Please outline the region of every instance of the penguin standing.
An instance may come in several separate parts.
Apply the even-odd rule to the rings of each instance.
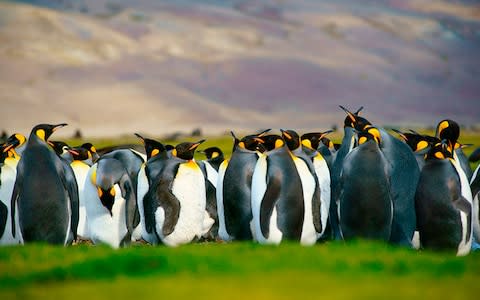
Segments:
[[[206,186],[206,212],[210,218],[214,219],[214,223],[210,230],[204,237],[208,240],[213,240],[217,239],[218,235],[218,223],[217,204],[216,193],[218,177],[218,170],[221,164],[224,160],[224,156],[222,151],[217,147],[211,147],[201,151],[206,155],[207,159],[202,161],[198,162],[198,164],[204,174],[205,178]]]
[[[134,221],[136,209],[136,201],[133,186],[127,171],[119,160],[107,157],[102,157],[90,168],[84,186],[85,207],[89,238],[95,243],[104,243],[109,245],[114,248],[126,245],[130,243],[134,227]]]
[[[309,220],[305,220],[305,203],[302,185],[302,181],[291,153],[281,136],[275,135],[263,136],[266,152],[261,155],[256,163],[252,179],[251,207],[252,211],[254,228],[253,233],[255,240],[262,244],[278,244],[283,240],[301,241],[309,244],[316,239],[314,224],[307,224],[307,229],[303,226],[305,221],[313,223],[313,214],[311,217],[311,204],[310,207]],[[315,188],[315,182],[310,176],[310,182],[306,183],[311,203]],[[309,170],[305,164],[302,171],[307,177]],[[313,237],[302,234],[304,229],[309,231],[305,232]]]
[[[11,218],[14,223],[15,210],[18,205],[18,222],[20,226],[20,234],[25,242],[46,242],[54,244],[69,244],[77,238],[78,212],[78,188],[71,169],[47,144],[47,140],[54,131],[66,125],[62,124],[57,125],[41,124],[34,127],[31,132],[21,159],[18,164],[15,184],[11,202]],[[16,237],[15,224],[12,224],[13,236]]]
[[[321,201],[321,196],[322,196],[318,177],[312,160],[304,150],[298,134],[292,130],[282,130],[281,128],[282,137],[286,143],[288,148],[293,155],[292,157],[301,180],[304,203],[304,217],[301,240],[301,244],[306,245],[314,244],[324,231],[326,225],[328,210],[322,207],[326,203]],[[321,212],[324,212],[324,219],[321,218]]]
[[[151,184],[148,192],[152,198],[150,203],[154,205],[144,205],[145,223],[148,232],[153,227],[158,238],[165,244],[169,246],[175,246],[188,243],[198,239],[208,232],[214,221],[205,216],[206,199],[205,192],[205,181],[204,176],[201,170],[193,159],[195,149],[203,142],[203,140],[196,143],[187,142],[176,145],[171,153],[172,157],[166,160],[161,172]]]
[[[345,240],[355,238],[359,238],[375,239],[387,241],[390,239],[393,219],[393,208],[394,206],[390,188],[390,165],[380,148],[382,141],[380,132],[376,127],[371,127],[366,131],[360,132],[358,138],[358,145],[345,157],[339,180],[338,218],[342,236]]]
[[[11,215],[10,217],[11,205],[11,199],[16,178],[16,170],[20,157],[16,150],[24,145],[26,140],[24,136],[20,134],[14,134],[8,138],[5,144],[0,146],[0,245],[10,245],[24,243],[19,234],[16,238],[13,237]],[[17,226],[16,230],[18,233],[19,229],[18,222],[15,222]],[[15,216],[15,219],[18,220],[18,211]]]
[[[427,155],[425,167],[422,170],[415,197],[418,228],[420,235],[421,246],[426,249],[443,250],[451,250],[455,251],[457,255],[467,255],[470,251],[472,240],[472,197],[469,186],[465,188],[462,184],[461,179],[462,170],[453,159],[453,151],[450,150],[450,146],[442,142],[434,146]]]
[[[391,178],[390,182],[391,186],[390,189],[394,206],[394,211],[391,235],[389,242],[399,245],[403,245],[408,247],[412,247],[412,241],[416,227],[415,202],[415,188],[418,182],[420,171],[414,155],[409,146],[391,135],[382,128],[377,128],[381,136],[381,150],[391,167],[390,174]],[[363,131],[373,126],[368,120],[359,117],[343,108],[346,112],[354,128],[359,131]]]
[[[142,136],[136,133],[135,135],[140,138],[144,146],[147,157],[147,161],[142,165],[138,174],[137,195],[137,200],[138,210],[140,214],[141,238],[151,244],[157,244],[161,241],[155,230],[155,218],[154,214],[157,207],[155,196],[155,191],[153,187],[158,180],[159,175],[166,164],[168,157],[167,151],[163,144],[155,140],[142,137]],[[147,216],[149,220],[147,227],[145,211],[151,213]]]
[[[253,170],[260,154],[257,149],[259,145],[264,141],[259,138],[270,130],[266,130],[255,135],[249,135],[244,137],[240,140],[231,132],[234,139],[233,151],[230,160],[224,160],[220,166],[218,171],[217,194],[217,208],[219,223],[218,233],[220,238],[225,241],[236,240],[252,240],[252,232],[251,223],[252,219],[251,198],[251,190]]]
[[[472,177],[470,184],[473,200],[473,210],[472,214],[473,220],[473,231],[475,239],[475,247],[480,249],[480,220],[479,207],[480,185],[480,164],[475,170]]]

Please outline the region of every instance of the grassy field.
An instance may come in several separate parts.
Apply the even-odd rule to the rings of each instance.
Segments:
[[[211,243],[187,245],[177,248],[138,246],[116,250],[103,246],[91,246],[83,245],[64,248],[45,245],[30,245],[23,247],[10,247],[0,248],[0,299],[64,298],[73,299],[127,298],[178,299],[290,299],[294,298],[323,299],[413,299],[477,299],[480,288],[480,252],[473,253],[466,257],[460,258],[444,253],[419,252],[372,242],[357,241],[349,243],[333,242],[306,247],[293,244],[283,244],[279,246],[263,246],[251,243],[215,244]]]

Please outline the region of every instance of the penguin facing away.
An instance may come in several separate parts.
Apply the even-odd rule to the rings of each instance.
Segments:
[[[145,138],[138,134],[134,134],[140,138],[144,146],[147,156],[147,160],[141,167],[137,177],[138,178],[137,191],[137,203],[140,216],[141,237],[150,244],[158,244],[160,240],[155,231],[155,211],[158,205],[156,202],[154,185],[158,181],[158,177],[166,163],[168,158],[167,151],[163,144],[153,139]],[[145,222],[147,217],[150,222]]]
[[[31,132],[21,159],[18,164],[15,184],[11,202],[11,218],[14,223],[15,210],[18,206],[18,221],[20,229],[19,233],[23,238],[24,242],[42,241],[54,244],[69,244],[77,238],[78,214],[78,188],[70,166],[60,159],[48,145],[47,140],[54,131],[66,125],[62,124],[55,125],[41,124],[34,127]],[[15,224],[12,224],[13,236],[16,237]]]
[[[229,160],[225,160],[219,167],[216,193],[217,203],[217,210],[219,222],[219,236],[223,241],[238,240],[252,240],[252,229],[251,188],[253,171],[259,155],[258,147],[264,141],[260,139],[270,130],[269,129],[256,134],[248,135],[239,140],[231,131],[234,141],[232,154]]]
[[[470,189],[465,189],[462,185],[459,170],[463,172],[453,159],[453,154],[448,144],[442,142],[434,146],[427,155],[426,163],[421,173],[415,196],[418,228],[420,235],[421,246],[427,249],[455,251],[457,255],[467,255],[470,251],[472,240],[472,199]]]
[[[382,141],[380,132],[376,127],[371,127],[366,131],[360,132],[358,136],[358,146],[353,149],[345,158],[339,180],[339,191],[338,216],[342,237],[346,240],[354,238],[360,238],[375,239],[387,241],[389,240],[391,233],[393,218],[393,201],[390,188],[390,166],[388,161],[380,148]]]
[[[206,217],[205,210],[206,203],[205,192],[205,181],[204,176],[197,164],[193,159],[195,149],[203,142],[203,140],[196,143],[187,142],[176,145],[171,153],[172,157],[166,160],[162,170],[155,181],[151,185],[153,201],[156,207],[153,207],[145,205],[145,220],[147,231],[153,226],[156,234],[163,243],[169,246],[175,246],[191,242],[199,238],[207,232],[213,224],[213,220]]]
[[[269,135],[261,138],[265,141],[264,145],[267,151],[262,154],[256,163],[252,178],[252,184],[251,203],[254,228],[253,233],[255,240],[262,244],[278,244],[283,240],[301,241],[304,221],[304,215],[305,207],[301,180],[291,154],[282,138],[277,135]],[[313,181],[311,189],[315,188]]]
[[[88,229],[89,237],[95,244],[100,243],[104,243],[109,245],[114,248],[126,245],[130,243],[134,227],[134,222],[136,207],[136,201],[132,182],[126,170],[121,162],[117,159],[106,157],[101,157],[89,170],[84,187],[86,218],[88,222]]]

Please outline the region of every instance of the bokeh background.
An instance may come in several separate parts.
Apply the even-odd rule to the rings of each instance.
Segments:
[[[469,128],[480,124],[480,6],[478,1],[410,0],[263,1],[255,0],[166,1],[162,0],[43,0],[39,1],[0,1],[0,129],[27,134],[36,123],[66,122],[71,125],[58,133],[69,135],[79,128],[85,136],[109,136],[137,132],[155,135],[199,129],[212,134],[231,130],[252,130],[260,128],[327,129],[335,125],[341,126],[345,114],[337,106],[341,104],[354,110],[364,105],[364,114],[373,122],[392,126],[426,127],[435,126],[438,120],[448,117]]]

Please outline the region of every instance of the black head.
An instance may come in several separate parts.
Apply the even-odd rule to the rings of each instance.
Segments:
[[[371,126],[371,124],[368,120],[364,118],[359,116],[360,111],[364,108],[362,107],[361,107],[354,113],[351,112],[344,107],[340,105],[339,107],[346,112],[347,115],[344,121],[344,127],[350,127],[354,128],[359,131],[363,131],[366,127]]]
[[[57,155],[61,155],[69,151],[71,148],[69,145],[62,141],[48,141],[47,143],[50,145]]]
[[[20,147],[25,143],[26,139],[22,134],[14,133],[16,134],[13,134],[8,138],[4,144],[2,152],[7,152],[15,149],[16,148]]]
[[[208,160],[212,159],[216,159],[216,158],[224,160],[223,159],[224,155],[220,148],[216,147],[210,147],[205,149],[201,152],[205,154]]]
[[[286,143],[289,149],[292,151],[300,147],[301,143],[300,137],[297,132],[296,132],[293,130],[286,130],[280,129],[283,139]]]
[[[301,136],[301,141],[304,146],[308,148],[314,149],[318,149],[318,148],[325,138],[329,143],[331,141],[325,136],[334,131],[332,130],[327,130],[329,131],[322,132],[318,132],[306,133]]]
[[[166,157],[167,153],[167,150],[166,150],[164,145],[160,142],[152,139],[145,138],[140,135],[137,133],[134,134],[138,137],[139,137],[144,145],[147,156],[147,159],[150,159],[152,157],[159,155],[159,154],[165,157]]]
[[[453,153],[450,149],[448,142],[448,141],[444,140],[432,146],[425,156],[425,160],[441,160],[449,158],[453,158]]]
[[[250,150],[251,151],[255,151],[259,150],[259,145],[263,143],[263,141],[262,137],[266,135],[271,129],[265,129],[267,130],[263,130],[256,134],[248,135],[239,140],[234,134],[232,131],[231,133],[234,138],[234,142],[233,151],[235,151],[237,147],[244,149]]]
[[[278,149],[285,146],[285,142],[281,135],[272,134],[271,135],[267,135],[262,137],[263,142],[262,147],[264,151],[270,151],[276,149]]]
[[[440,139],[441,140],[447,140],[450,150],[454,149],[454,147],[459,137],[460,133],[460,129],[459,125],[455,121],[447,119],[446,119],[439,122],[436,129],[436,137]]]
[[[181,143],[175,146],[175,147],[172,151],[172,155],[179,158],[186,160],[192,160],[194,156],[195,151],[198,146],[206,140],[202,140],[194,143],[190,142],[187,142]]]
[[[53,132],[67,125],[66,123],[62,123],[62,124],[53,125],[49,124],[40,124],[35,126],[32,130],[30,136],[35,136],[46,142]]]
[[[361,145],[367,142],[371,140],[375,141],[380,147],[382,141],[380,132],[377,128],[373,127],[368,127],[368,128],[362,131],[358,132],[358,144]]]
[[[115,201],[115,198],[116,192],[114,187],[112,187],[105,189],[102,188],[97,186],[97,192],[101,202],[103,206],[107,208],[110,213],[111,217],[113,215],[112,212],[113,205]]]
[[[427,148],[432,146],[437,143],[441,141],[437,139],[437,138],[425,135],[420,134],[412,130],[408,133],[409,132],[402,132],[398,130],[394,129],[391,129],[399,135],[402,140],[404,140],[407,145],[415,152],[421,151]]]
[[[94,147],[92,143],[86,142],[88,143],[83,143],[80,147],[87,150],[90,154],[92,157],[92,162],[96,162],[100,157],[98,153],[97,152],[96,148]]]
[[[68,150],[72,156],[73,160],[83,161],[88,159],[92,157],[90,151],[80,146],[81,147],[75,147]]]

